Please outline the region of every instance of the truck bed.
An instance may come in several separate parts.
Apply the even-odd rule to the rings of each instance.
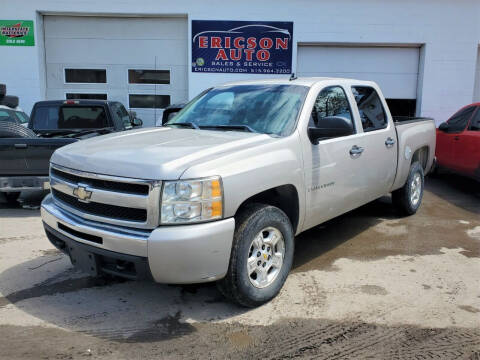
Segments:
[[[412,161],[419,161],[423,166],[425,175],[429,172],[433,165],[435,153],[436,135],[434,118],[417,117],[415,118],[403,118],[399,122],[398,118],[394,118],[398,142],[397,143],[398,149],[405,149],[398,152],[398,159],[397,172],[392,190],[395,190],[403,186],[407,178]],[[412,149],[419,149],[413,153]],[[431,145],[433,143],[433,149]]]

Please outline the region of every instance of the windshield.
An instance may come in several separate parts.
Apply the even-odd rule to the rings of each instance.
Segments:
[[[29,118],[24,112],[20,111],[11,110],[5,109],[0,109],[0,121],[5,121],[19,123],[23,124],[28,123],[29,119]]]
[[[193,128],[217,129],[243,131],[247,130],[262,133],[284,136],[290,134],[295,127],[296,121],[304,99],[308,91],[308,87],[296,85],[268,85],[242,85],[214,88],[200,95],[189,103],[184,109],[166,123],[166,125],[188,124]]]
[[[50,106],[40,106],[35,110],[33,123],[35,130],[52,130],[75,129],[90,129],[103,128],[108,126],[105,110],[103,106],[68,106],[52,105]]]

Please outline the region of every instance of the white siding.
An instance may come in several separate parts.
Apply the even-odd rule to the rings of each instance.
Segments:
[[[36,47],[0,47],[0,80],[6,83],[11,92],[20,95],[21,105],[29,112],[34,102],[45,98],[45,59],[42,42],[44,37],[42,21],[45,14],[62,14],[100,16],[133,16],[148,20],[155,16],[186,17],[188,29],[190,20],[265,20],[294,22],[294,40],[293,59],[295,72],[297,58],[296,43],[347,44],[351,45],[386,44],[395,46],[399,44],[422,44],[422,64],[417,96],[419,100],[419,114],[436,118],[437,122],[443,121],[460,107],[471,102],[474,91],[476,57],[480,40],[480,28],[478,24],[480,13],[480,1],[468,0],[445,1],[431,0],[394,0],[390,1],[370,0],[333,0],[315,1],[267,0],[259,2],[227,2],[223,0],[211,0],[207,2],[158,0],[109,0],[99,1],[83,0],[69,1],[47,0],[23,0],[20,7],[18,0],[2,0],[2,19],[34,19]],[[205,88],[226,81],[239,80],[260,75],[218,74],[191,73],[189,68],[191,43],[187,32],[185,57],[177,59],[179,64],[187,64],[188,98],[192,97]],[[121,32],[125,38],[129,32],[128,28]],[[141,31],[145,37],[150,31]],[[135,54],[135,45],[130,51]]]
[[[480,102],[480,48],[479,46],[477,56],[477,60],[475,76],[475,84],[474,91],[473,102]]]

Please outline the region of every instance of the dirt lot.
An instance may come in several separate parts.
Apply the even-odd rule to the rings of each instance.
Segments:
[[[40,195],[24,197],[22,206],[11,207],[0,203],[0,359],[82,359],[86,357],[111,359],[246,358],[282,359],[289,358],[445,358],[480,359],[480,184],[456,176],[444,175],[438,178],[428,179],[424,202],[418,215],[401,219],[392,211],[389,198],[382,199],[307,232],[297,238],[294,269],[280,295],[272,302],[256,309],[244,309],[225,302],[213,285],[180,287],[155,284],[90,278],[74,270],[68,259],[49,244],[43,232],[37,206]]]

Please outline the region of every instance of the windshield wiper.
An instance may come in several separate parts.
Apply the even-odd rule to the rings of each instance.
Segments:
[[[210,128],[215,129],[236,130],[242,130],[254,133],[257,133],[257,131],[250,127],[251,126],[240,124],[233,124],[231,125],[205,125],[199,126],[203,129],[207,129]]]
[[[176,123],[167,124],[169,123],[165,124],[168,125],[176,125],[180,126],[187,127],[194,129],[200,129],[200,127],[196,124],[192,122],[178,122]]]
[[[94,128],[90,129],[76,130],[72,132],[70,136],[73,137],[83,136],[84,135],[97,132],[97,133],[101,134],[102,133],[108,133],[113,132],[113,131],[112,127],[105,127],[103,128]]]

